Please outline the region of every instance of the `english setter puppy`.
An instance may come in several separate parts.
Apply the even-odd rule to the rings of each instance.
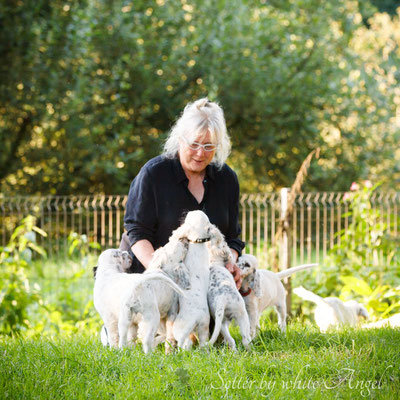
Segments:
[[[205,345],[209,336],[209,323],[210,317],[207,300],[207,292],[209,280],[209,256],[207,242],[214,239],[213,228],[206,214],[199,210],[188,212],[183,224],[174,232],[174,237],[179,239],[184,238],[189,241],[185,262],[189,272],[190,280],[190,289],[185,291],[186,297],[179,296],[179,311],[173,326],[173,334],[177,342],[178,347],[187,350],[191,349],[192,341],[189,336],[193,332],[197,332],[200,347]]]
[[[190,289],[190,279],[189,272],[184,262],[187,253],[189,241],[185,238],[180,238],[176,232],[173,232],[167,244],[155,251],[147,271],[160,269],[173,279],[173,281],[186,290]],[[175,343],[173,332],[173,324],[178,312],[178,292],[163,281],[151,281],[152,289],[157,300],[157,305],[161,319],[159,327],[163,333],[156,338],[154,346],[165,341],[165,350],[167,354],[170,350],[170,345]],[[139,337],[146,336],[146,329],[143,334],[143,324],[139,323]]]
[[[125,347],[130,340],[134,341],[137,337],[138,323],[143,324],[144,335],[143,340],[143,349],[146,354],[153,349],[154,337],[160,322],[160,313],[156,296],[158,287],[150,284],[162,281],[171,287],[175,291],[184,296],[183,290],[169,277],[163,272],[163,268],[149,270],[142,274],[130,274],[126,273],[131,263],[130,257],[127,252],[116,249],[109,249],[102,252],[99,257],[94,286],[94,305],[103,320],[109,344],[113,347]],[[176,253],[181,262],[186,255],[187,247],[182,242],[181,251]]]
[[[210,245],[210,277],[207,296],[209,308],[211,314],[215,321],[215,327],[211,338],[208,344],[214,344],[221,332],[225,341],[229,345],[231,349],[236,350],[236,344],[229,331],[229,325],[234,318],[239,327],[244,347],[248,350],[251,339],[250,336],[250,324],[244,301],[237,288],[232,274],[227,270],[225,266],[228,261],[233,262],[232,254],[221,232],[214,226],[214,235],[215,239]]]
[[[314,315],[315,321],[321,332],[325,333],[328,329],[337,327],[343,325],[356,326],[361,317],[368,319],[369,315],[365,307],[361,304],[353,300],[345,302],[336,297],[328,297],[324,298],[302,287],[293,288],[293,292],[304,300],[310,301],[316,304],[317,306],[314,311]]]
[[[259,320],[262,312],[269,307],[274,306],[278,316],[278,325],[284,334],[286,330],[286,318],[287,314],[286,299],[286,292],[281,280],[292,275],[293,273],[314,267],[318,264],[306,264],[294,267],[275,273],[271,271],[262,269],[258,269],[258,261],[255,256],[248,254],[243,254],[238,260],[237,264],[241,271],[241,275],[243,279],[241,290],[249,317],[250,321],[250,333],[253,340],[259,327]]]

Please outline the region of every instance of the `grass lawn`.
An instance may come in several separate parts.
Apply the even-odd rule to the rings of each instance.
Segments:
[[[262,324],[261,332],[254,342],[252,350],[247,352],[239,346],[239,352],[233,353],[222,345],[206,350],[195,349],[190,352],[178,352],[166,357],[160,347],[153,354],[145,356],[139,347],[122,351],[102,347],[98,337],[89,337],[84,334],[72,337],[42,338],[35,339],[5,338],[0,339],[0,399],[138,399],[219,399],[223,398],[242,399],[321,399],[350,399],[367,398],[390,399],[400,398],[400,330],[384,329],[370,331],[350,329],[327,334],[320,334],[316,327],[296,321],[289,324],[286,337],[281,335],[275,324],[265,319]],[[237,329],[233,329],[235,338],[238,339]]]

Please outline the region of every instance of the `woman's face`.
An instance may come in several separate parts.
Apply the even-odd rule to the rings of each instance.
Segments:
[[[211,162],[215,154],[215,150],[207,151],[202,146],[197,150],[191,149],[189,145],[193,142],[189,141],[189,142],[183,139],[180,143],[179,152],[179,158],[182,166],[185,171],[191,173],[201,173]],[[216,144],[211,141],[211,136],[209,132],[194,139],[195,142],[201,144]]]

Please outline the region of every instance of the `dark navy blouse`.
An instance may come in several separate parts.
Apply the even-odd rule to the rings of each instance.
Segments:
[[[158,156],[148,161],[142,168],[131,184],[125,211],[124,224],[128,234],[131,245],[142,239],[148,239],[156,249],[166,244],[173,230],[180,226],[187,212],[194,210],[201,210],[205,212],[212,223],[216,225],[224,235],[229,247],[236,250],[240,254],[245,245],[239,238],[241,230],[239,224],[239,183],[235,172],[225,164],[221,169],[213,165],[207,166],[203,182],[205,189],[203,200],[199,204],[188,188],[188,180],[181,165],[179,159],[168,159],[162,156]],[[142,272],[144,268],[135,255],[131,272]]]

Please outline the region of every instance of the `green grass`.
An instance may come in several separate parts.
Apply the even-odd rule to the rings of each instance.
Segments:
[[[384,329],[367,331],[351,329],[321,335],[315,326],[301,324],[298,320],[289,324],[286,337],[279,332],[276,325],[263,320],[261,333],[254,342],[252,350],[248,352],[241,348],[236,354],[221,345],[207,350],[194,349],[190,352],[177,352],[166,357],[160,347],[151,355],[144,355],[140,347],[121,351],[102,347],[98,337],[88,337],[83,334],[71,337],[43,338],[39,339],[3,338],[0,342],[0,399],[166,399],[219,399],[223,398],[242,399],[284,398],[297,399],[350,399],[367,398],[394,399],[400,397],[400,330]],[[236,327],[233,333],[238,340]]]

